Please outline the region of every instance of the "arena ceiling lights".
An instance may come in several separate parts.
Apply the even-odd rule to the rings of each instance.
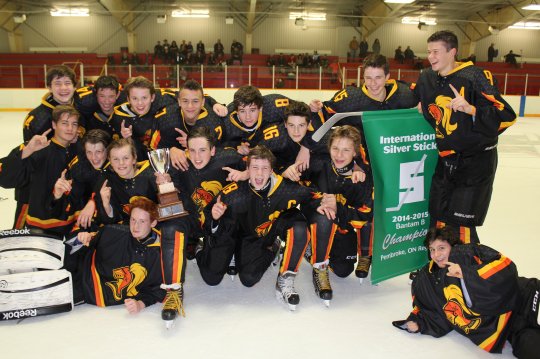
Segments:
[[[50,15],[52,16],[56,16],[67,17],[65,16],[74,17],[88,17],[89,15],[89,9],[87,8],[60,8],[56,9],[50,10]]]
[[[405,4],[409,4],[415,1],[416,0],[384,0],[385,3],[392,3]]]
[[[534,0],[529,5],[521,7],[523,8],[521,9],[535,11],[540,11],[540,4],[539,4]]]
[[[540,30],[540,22],[518,22],[511,26],[509,26],[509,28],[516,29],[521,29],[536,30]]]
[[[299,12],[290,12],[289,15],[289,19],[294,20],[300,19],[314,21],[326,21],[326,13],[319,13]]]
[[[191,18],[209,18],[209,10],[207,9],[195,9],[189,10],[184,9],[180,10],[173,10],[171,15],[172,17]]]
[[[409,24],[416,25],[420,24],[425,25],[437,25],[436,18],[422,17],[403,17],[401,22],[403,23],[401,24]]]

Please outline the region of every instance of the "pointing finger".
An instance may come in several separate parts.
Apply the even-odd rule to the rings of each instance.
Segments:
[[[449,86],[456,97],[457,97],[461,96],[454,86],[451,84],[449,84]]]
[[[45,131],[42,135],[43,136],[47,136],[52,130],[52,128],[49,128],[49,129]]]

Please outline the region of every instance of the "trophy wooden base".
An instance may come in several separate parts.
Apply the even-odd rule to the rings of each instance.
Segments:
[[[183,202],[178,198],[178,194],[175,190],[174,192],[162,193],[158,193],[159,204],[158,205],[158,222],[165,221],[174,218],[182,217],[187,215],[190,213],[184,209]]]

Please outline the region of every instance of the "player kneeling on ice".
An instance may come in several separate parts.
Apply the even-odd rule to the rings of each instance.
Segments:
[[[204,210],[204,226],[207,237],[203,247],[196,256],[201,275],[205,282],[210,285],[218,285],[227,271],[231,258],[235,255],[239,279],[247,287],[253,286],[259,281],[278,253],[282,239],[285,245],[276,284],[276,296],[293,310],[299,302],[299,296],[294,287],[294,280],[308,241],[307,220],[297,206],[308,207],[330,218],[335,218],[336,201],[320,204],[323,194],[286,180],[273,172],[275,157],[269,149],[263,146],[257,146],[250,151],[247,159],[249,180],[230,184],[223,189]]]
[[[513,353],[517,358],[540,358],[540,321],[538,303],[540,284],[539,279],[518,277],[516,266],[511,260],[492,248],[479,244],[462,244],[453,231],[447,227],[442,229],[434,228],[429,230],[424,243],[428,249],[431,261],[419,271],[412,284],[413,310],[407,319],[393,322],[394,326],[412,333],[421,333],[440,338],[453,330],[467,337],[478,346],[491,353],[501,353],[507,339],[512,345]]]

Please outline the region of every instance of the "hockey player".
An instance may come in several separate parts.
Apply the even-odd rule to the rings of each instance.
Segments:
[[[318,191],[323,192],[335,197],[337,204],[336,219],[330,231],[325,223],[317,223],[311,226],[311,251],[310,262],[313,266],[313,276],[316,291],[328,300],[332,299],[332,291],[328,274],[328,267],[339,277],[347,277],[354,269],[357,253],[361,250],[371,254],[371,245],[367,248],[359,248],[365,244],[360,241],[360,229],[372,219],[373,196],[372,192],[373,188],[369,177],[363,182],[353,183],[352,178],[355,157],[361,141],[361,135],[355,127],[344,125],[336,128],[329,137],[328,146],[330,157],[322,156],[313,156],[308,170],[304,171],[301,175],[301,180],[308,180]]]
[[[61,177],[57,180],[53,194],[54,199],[52,204],[53,210],[57,210],[65,214],[75,214],[77,218],[76,227],[88,228],[91,224],[96,210],[96,206],[93,199],[94,195],[94,190],[101,174],[106,171],[109,165],[107,158],[107,148],[111,141],[111,137],[106,131],[99,129],[94,129],[86,132],[81,141],[85,153],[76,157],[70,162],[67,173],[63,172]]]
[[[474,66],[472,62],[460,63],[455,61],[458,45],[457,36],[450,31],[444,30],[435,33],[428,38],[428,58],[431,64],[431,70],[422,71],[415,89],[420,100],[422,112],[425,118],[435,130],[439,157],[431,185],[429,210],[432,226],[450,225],[458,233],[463,243],[479,242],[476,227],[482,225],[488,211],[497,164],[497,149],[498,135],[515,122],[516,114],[506,101],[502,98],[495,84],[491,72]]]
[[[116,77],[107,75],[103,75],[97,79],[93,86],[87,86],[76,90],[77,95],[75,103],[75,107],[79,110],[83,118],[86,131],[94,129],[100,129],[106,131],[112,138],[113,130],[109,123],[109,119],[114,111],[114,107],[120,105],[126,101],[126,97]]]
[[[274,94],[263,96],[257,88],[250,85],[240,87],[235,93],[233,102],[228,106],[229,110],[229,116],[223,123],[222,146],[237,148],[238,152],[243,155],[247,155],[252,147],[256,146],[263,137],[262,131],[268,124],[279,123],[283,122],[285,118],[285,112],[290,100],[286,97],[278,94]]]
[[[160,288],[162,278],[160,254],[159,233],[153,229],[157,224],[157,207],[155,203],[145,198],[138,198],[130,203],[130,214],[129,227],[125,225],[108,225],[96,232],[78,232],[77,237],[78,241],[88,247],[79,271],[73,275],[75,302],[82,301],[99,306],[124,305],[130,314],[134,314],[151,305],[164,299],[165,291]]]
[[[407,83],[390,78],[389,64],[385,56],[378,54],[373,54],[365,58],[363,65],[364,70],[363,75],[364,83],[362,87],[350,86],[336,93],[330,101],[313,100],[310,104],[311,111],[317,112],[322,122],[324,122],[335,113],[369,111],[414,108],[417,104],[417,100]],[[372,222],[368,222],[360,231],[362,244],[359,248],[357,267],[355,273],[361,280],[367,276],[371,265],[372,241]],[[371,170],[369,156],[366,141],[364,135],[361,117],[348,117],[340,120],[339,125],[351,125],[357,127],[362,135],[362,140],[357,165],[364,171],[371,182]]]
[[[170,148],[171,163],[175,168],[185,170],[188,166],[188,161],[183,152],[187,147],[187,139],[188,135],[193,128],[204,126],[211,128],[215,131],[218,142],[221,138],[222,132],[222,119],[216,113],[226,114],[226,109],[222,104],[217,104],[215,100],[209,96],[205,96],[202,86],[194,80],[187,80],[182,86],[178,94],[177,102],[170,104],[158,112],[155,116],[155,127],[152,131],[150,146],[152,149],[163,148]]]
[[[540,325],[539,308],[537,304],[540,291],[540,280],[518,277],[516,266],[511,260],[492,248],[478,244],[462,244],[452,228],[441,228],[431,228],[427,233],[424,245],[428,248],[431,261],[419,271],[412,284],[413,310],[407,319],[393,322],[394,326],[412,333],[420,333],[437,337],[441,337],[454,330],[470,339],[474,343],[485,351],[500,354],[507,339],[511,342],[514,355],[519,358],[538,358],[540,351]]]
[[[52,127],[52,112],[55,107],[60,104],[72,104],[75,90],[76,76],[72,69],[64,65],[58,65],[48,68],[46,76],[46,85],[49,92],[43,96],[40,105],[28,113],[24,121],[23,128],[23,138],[24,142],[29,141],[35,135],[40,135]],[[25,221],[28,209],[28,204],[29,188],[19,183],[15,189],[15,197],[17,204],[13,228],[23,228],[25,225]],[[53,137],[50,131],[48,137]]]
[[[314,211],[331,218],[335,218],[335,201],[321,204],[322,193],[313,192],[308,188],[286,181],[280,176],[273,173],[275,157],[266,147],[258,146],[251,150],[248,159],[249,181],[232,183],[223,188],[221,192],[205,209],[205,230],[209,236],[202,250],[197,253],[197,262],[204,281],[210,285],[220,284],[234,253],[240,281],[247,287],[253,286],[259,281],[279,250],[280,238],[286,243],[276,284],[276,295],[294,310],[299,301],[299,296],[294,287],[294,282],[302,256],[307,246],[307,223],[305,218],[296,206],[312,207]]]
[[[79,113],[72,105],[57,105],[52,112],[52,130],[48,129],[42,135],[34,135],[26,145],[22,145],[12,151],[9,156],[1,160],[0,182],[4,187],[11,188],[19,186],[23,183],[28,185],[29,200],[28,211],[25,220],[27,227],[37,229],[45,233],[58,236],[61,240],[63,235],[69,232],[70,227],[74,220],[73,215],[63,218],[53,216],[50,205],[50,195],[53,190],[56,181],[67,167],[76,154],[76,143],[78,135],[78,127]],[[46,137],[54,129],[54,135],[50,140]]]

